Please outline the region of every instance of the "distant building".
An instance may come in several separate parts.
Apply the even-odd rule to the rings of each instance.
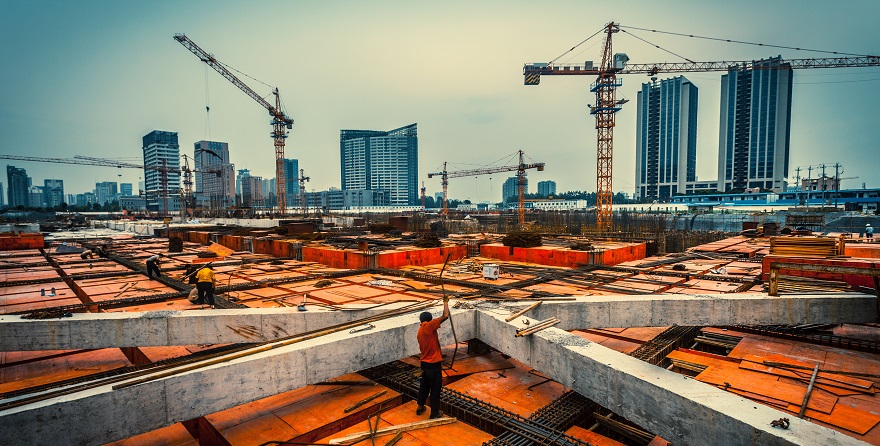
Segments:
[[[30,180],[24,168],[17,168],[13,166],[7,165],[8,205],[13,208],[19,206],[29,206],[30,202],[29,195]]]
[[[180,210],[180,153],[177,132],[154,130],[143,137],[143,152],[144,164],[146,168],[144,172],[147,207],[149,211],[172,212]],[[167,181],[163,185],[163,173]]]
[[[518,181],[517,177],[510,177],[505,180],[502,186],[502,202],[507,203],[518,203],[518,198],[519,194],[518,187]],[[528,180],[526,176],[524,186],[524,194],[528,194]]]
[[[300,193],[299,184],[299,168],[298,159],[284,159],[285,179],[286,203],[286,207],[291,208],[297,206],[298,201],[298,197]]]
[[[537,193],[543,196],[548,197],[556,194],[556,185],[555,181],[548,180],[546,181],[541,181],[537,183]]]
[[[120,195],[125,196],[132,196],[133,194],[133,184],[131,183],[119,183]]]
[[[65,201],[67,204],[72,206],[76,204],[76,194],[66,194],[66,199]]]
[[[356,210],[360,208],[367,207],[389,206],[389,195],[388,191],[380,190],[367,190],[363,189],[357,190],[346,190],[332,189],[327,191],[311,192],[306,193],[306,199],[310,209],[329,210]]]
[[[43,187],[39,186],[31,186],[27,189],[29,190],[28,197],[28,207],[37,208],[45,208],[46,206],[44,199]]]
[[[115,182],[108,182],[102,182],[96,183],[95,190],[95,194],[97,197],[98,203],[102,205],[116,200],[118,199],[118,184]]]
[[[671,78],[642,84],[642,88],[637,97],[636,164],[636,198],[649,198],[667,200],[678,193],[685,193],[688,182],[696,182],[696,149],[698,88],[682,75]]]
[[[97,198],[95,194],[91,192],[87,192],[82,194],[77,194],[75,202],[76,206],[81,207],[91,206],[92,204],[97,203]]]
[[[194,148],[195,189],[194,196],[197,207],[213,209],[221,209],[229,207],[234,204],[234,196],[236,188],[234,176],[234,166],[230,163],[228,143],[202,140],[195,143]]]
[[[241,176],[242,192],[242,204],[244,207],[259,208],[265,207],[265,197],[263,194],[263,178],[259,176],[251,176],[252,175]]]
[[[65,202],[65,197],[64,193],[63,180],[57,179],[45,179],[43,189],[44,196],[43,200],[48,208],[61,207],[61,204]]]
[[[238,205],[243,205],[244,198],[242,185],[246,178],[250,176],[250,172],[249,169],[238,169],[236,177],[236,193],[238,197]]]
[[[559,199],[526,199],[524,202],[524,209],[551,210],[557,210],[555,211],[585,209],[587,206],[587,201],[580,199],[571,200]]]
[[[146,210],[146,201],[144,198],[137,196],[131,196],[121,195],[119,198],[119,202],[120,208],[125,210],[132,211],[142,211]]]
[[[813,178],[801,179],[800,190],[806,190],[833,191],[839,189],[839,179],[827,176],[821,176],[818,178]]]
[[[0,208],[4,207],[5,205],[5,195],[3,189],[3,184],[4,183],[0,182]]]
[[[780,192],[785,190],[785,179],[788,175],[789,165],[790,125],[792,90],[792,70],[789,64],[782,61],[781,56],[755,62],[756,66],[772,68],[754,70],[732,67],[722,76],[721,91],[721,115],[719,137],[718,177],[719,191],[724,192],[744,190],[748,188],[759,188]]]
[[[390,196],[390,205],[396,206],[416,205],[419,200],[417,179],[418,175],[418,148],[417,125],[413,124],[390,131],[353,130],[342,130],[340,135],[341,177],[342,190],[387,190]]]

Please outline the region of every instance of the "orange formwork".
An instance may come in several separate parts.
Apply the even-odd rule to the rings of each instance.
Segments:
[[[21,233],[16,235],[8,234],[0,235],[0,251],[11,250],[38,249],[44,247],[44,239],[42,234],[38,233]]]
[[[367,253],[353,249],[342,250],[327,246],[302,246],[302,260],[308,262],[315,262],[335,268],[354,269],[361,269],[373,267],[396,269],[405,266],[422,266],[443,264],[448,254],[450,260],[457,260],[466,256],[467,252],[467,247],[463,245],[441,247],[437,248],[411,248],[391,250],[377,253]]]
[[[524,262],[550,266],[569,267],[575,267],[580,264],[605,265],[615,265],[629,261],[644,259],[646,255],[646,243],[596,242],[594,251],[581,251],[560,247],[546,246],[530,248],[522,248],[508,247],[501,244],[484,244],[480,246],[480,256],[506,261]]]
[[[880,244],[854,243],[847,243],[845,246],[845,255],[851,257],[863,258],[880,259]]]

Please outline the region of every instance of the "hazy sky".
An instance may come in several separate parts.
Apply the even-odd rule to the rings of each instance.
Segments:
[[[522,64],[550,61],[612,21],[621,25],[788,46],[862,54],[880,54],[880,37],[876,30],[880,1],[742,0],[732,3],[697,1],[627,1],[608,6],[589,1],[124,1],[0,1],[0,153],[52,157],[95,156],[142,162],[141,137],[154,129],[178,132],[182,153],[192,155],[194,142],[205,139],[229,142],[232,163],[264,177],[274,177],[274,154],[268,112],[171,38],[181,31],[220,61],[280,90],[287,113],[296,120],[285,149],[288,158],[297,158],[311,180],[309,191],[340,186],[339,133],[341,129],[388,130],[417,122],[419,131],[419,179],[425,180],[429,195],[440,190],[440,180],[426,177],[448,160],[451,169],[473,168],[506,158],[519,149],[548,168],[529,174],[532,192],[538,180],[556,180],[559,190],[595,190],[596,125],[586,106],[596,100],[588,89],[593,77],[544,77],[540,86],[523,86]],[[793,93],[790,178],[795,177],[794,167],[839,162],[846,166],[843,187],[880,186],[876,176],[880,166],[880,68],[795,70]],[[781,55],[785,58],[828,57],[824,54],[708,41],[632,30],[632,34],[694,61],[749,60]],[[699,89],[697,176],[702,180],[716,179],[721,72],[685,74]],[[614,156],[614,191],[634,192],[636,93],[647,76],[626,75],[617,96],[632,100],[617,116]],[[0,160],[26,169],[37,185],[45,178],[63,178],[66,193],[81,193],[106,180],[138,183],[141,171]],[[506,173],[449,180],[452,198],[499,201]],[[682,60],[621,32],[615,35],[614,51],[627,53],[632,64]],[[600,59],[601,38],[594,38],[558,61],[572,63]],[[271,88],[240,75],[256,91],[270,98]]]

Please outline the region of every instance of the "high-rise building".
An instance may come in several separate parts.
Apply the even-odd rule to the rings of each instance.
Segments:
[[[46,206],[51,208],[60,206],[65,200],[63,180],[57,179],[44,179],[43,193],[44,193],[43,201],[45,202]]]
[[[5,205],[5,195],[3,191],[3,184],[4,183],[0,182],[0,207],[6,206]]]
[[[518,203],[518,178],[514,176],[506,179],[502,186],[502,203]],[[528,194],[528,180],[526,176],[524,186],[524,194]]]
[[[13,166],[7,165],[8,203],[9,207],[25,206],[29,206],[29,192],[30,180],[24,168],[17,168]]]
[[[44,194],[42,186],[30,186],[28,189],[29,192],[28,197],[28,206],[34,208],[43,208],[47,206],[44,200]]]
[[[753,65],[770,69],[748,69],[732,67],[721,79],[721,115],[719,135],[718,186],[720,192],[742,191],[748,188],[769,189],[778,192],[784,191],[789,168],[790,124],[792,85],[792,70],[789,64],[783,62],[781,56],[757,61]]]
[[[671,78],[642,84],[642,88],[637,97],[636,176],[636,198],[668,199],[679,193],[686,193],[686,183],[696,181],[696,147],[698,88],[682,75]]]
[[[299,170],[298,159],[284,159],[285,178],[286,198],[286,206],[289,208],[296,206],[299,201],[298,197],[300,193],[299,182]]]
[[[244,207],[260,208],[265,206],[265,197],[263,194],[263,178],[259,176],[253,176],[249,175],[241,176],[242,194],[242,203]]]
[[[243,184],[250,175],[249,169],[238,169],[236,177],[236,183],[237,205],[243,205],[244,201]]]
[[[211,209],[226,208],[234,204],[234,196],[236,188],[234,176],[234,167],[229,161],[229,152],[228,143],[202,140],[195,143],[194,151],[195,185],[195,194],[196,206]]]
[[[120,195],[123,196],[132,196],[133,194],[133,184],[131,183],[119,183],[120,191]]]
[[[143,154],[145,169],[144,173],[145,183],[145,190],[147,201],[147,209],[151,211],[171,212],[180,210],[180,155],[177,132],[154,130],[143,137]]]
[[[118,199],[118,188],[117,190],[118,183],[114,182],[107,181],[96,183],[94,194],[98,197],[98,203],[102,205],[106,203],[111,202]]]
[[[555,181],[548,180],[546,181],[541,181],[537,183],[537,194],[547,197],[556,194],[556,185]]]
[[[417,125],[412,124],[390,131],[342,130],[340,135],[341,173],[342,190],[359,189],[388,191],[390,205],[395,206],[416,205],[419,199],[417,179],[418,173],[418,148]]]

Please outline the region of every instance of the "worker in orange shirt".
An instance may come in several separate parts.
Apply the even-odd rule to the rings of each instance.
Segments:
[[[203,304],[207,302],[213,309],[215,304],[213,292],[215,283],[216,281],[214,271],[210,268],[214,265],[210,263],[196,273],[196,277],[197,281],[196,285],[198,292],[198,299],[195,304]]]
[[[442,356],[437,332],[441,324],[449,318],[448,297],[443,298],[444,310],[442,316],[436,319],[433,318],[430,312],[421,312],[420,317],[420,327],[417,334],[417,338],[421,354],[421,373],[420,385],[418,394],[416,415],[422,415],[426,409],[425,404],[430,394],[431,419],[440,418],[442,414],[440,407],[440,396],[442,385]]]

